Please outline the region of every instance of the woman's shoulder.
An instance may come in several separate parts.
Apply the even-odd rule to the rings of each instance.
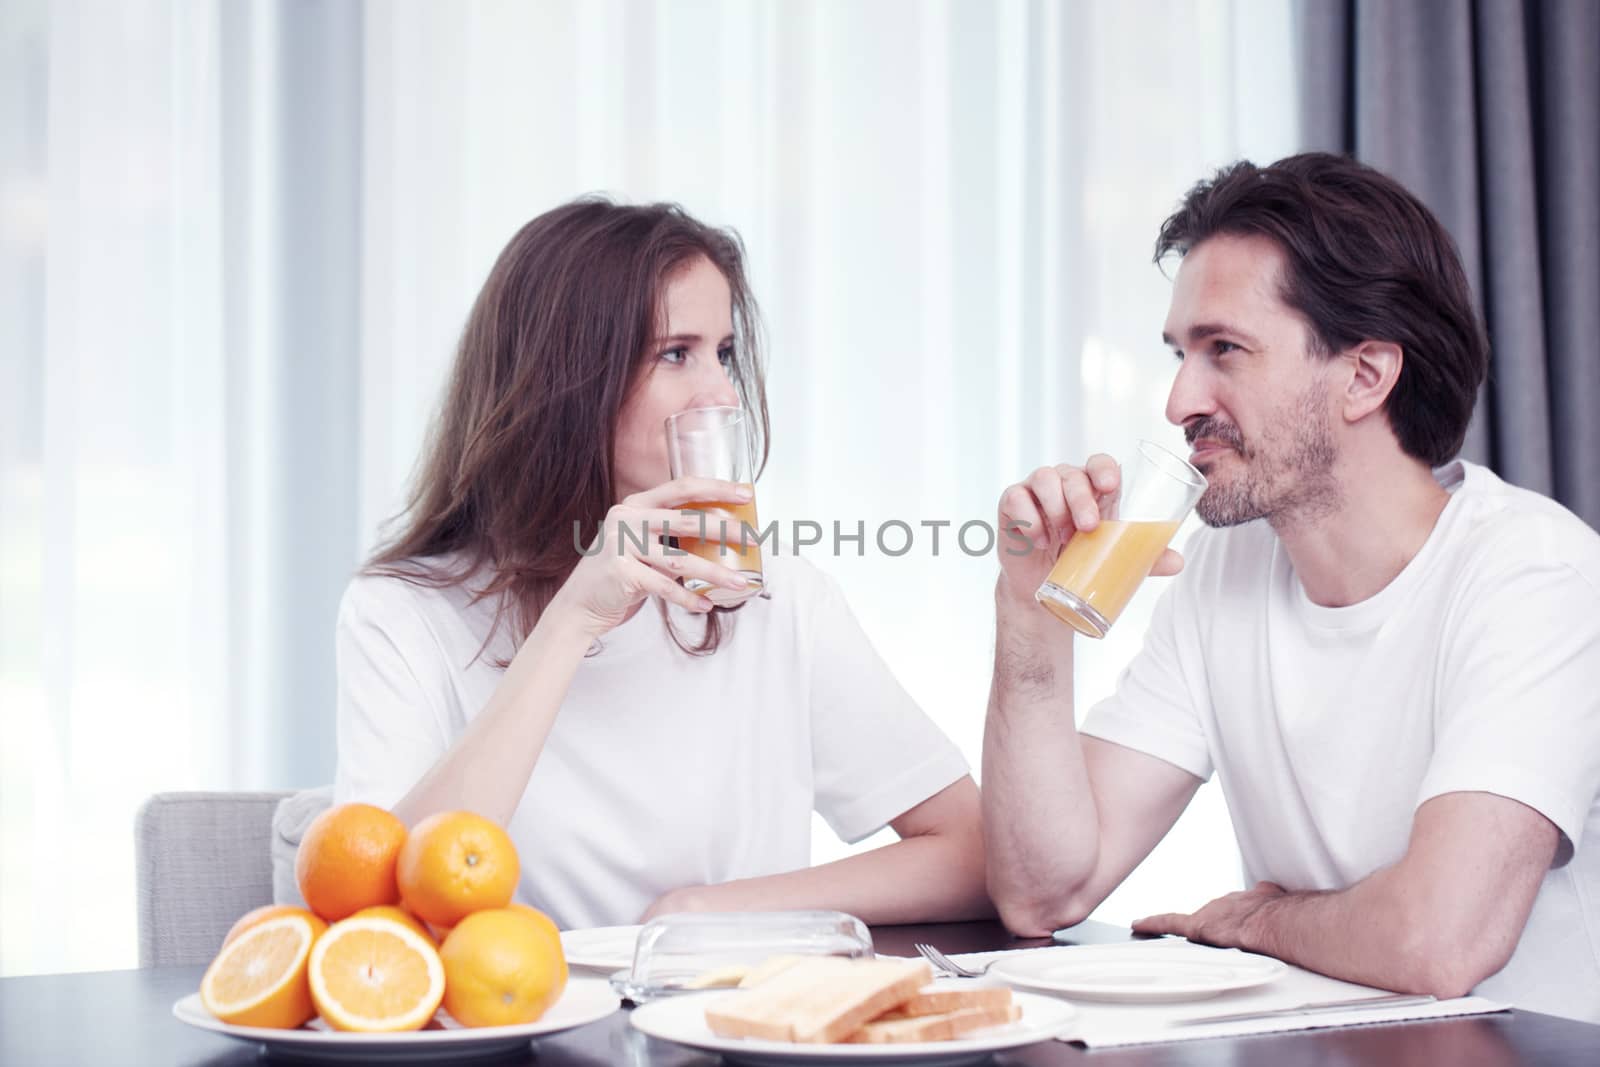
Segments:
[[[839,627],[852,615],[844,590],[837,579],[821,567],[802,557],[774,554],[763,560],[765,587],[762,598],[747,605],[752,611],[739,613],[760,616],[759,628],[769,636],[808,645],[815,640],[819,632]]]
[[[807,615],[816,610],[819,604],[826,599],[842,596],[839,585],[834,578],[805,558],[793,555],[785,556],[774,554],[763,559],[764,585],[768,600],[774,604],[785,604],[799,614]]]
[[[468,579],[458,576],[454,560],[448,556],[403,560],[393,564],[368,565],[352,576],[342,595],[339,611],[340,625],[364,623],[382,626],[402,625],[409,620],[425,621],[440,618],[457,618],[469,612],[474,600],[467,587]]]

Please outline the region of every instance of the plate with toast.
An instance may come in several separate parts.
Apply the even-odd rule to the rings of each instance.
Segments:
[[[687,994],[651,1002],[632,1011],[631,1025],[652,1037],[719,1054],[732,1061],[753,1064],[791,1064],[819,1060],[860,1064],[919,1063],[950,1065],[981,1060],[994,1052],[1058,1037],[1074,1022],[1073,1006],[1056,998],[1015,992],[1002,984],[968,980],[933,981],[931,969],[921,960],[808,957],[795,960],[756,985],[738,990]]]

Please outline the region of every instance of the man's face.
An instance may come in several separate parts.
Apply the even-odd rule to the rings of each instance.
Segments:
[[[1209,526],[1229,526],[1265,517],[1276,526],[1320,516],[1338,506],[1339,492],[1332,470],[1337,455],[1328,360],[1311,353],[1312,333],[1304,318],[1281,300],[1279,285],[1285,259],[1275,242],[1263,237],[1222,235],[1208,239],[1190,251],[1178,270],[1163,338],[1181,360],[1167,404],[1167,419],[1183,428],[1193,450],[1191,460],[1210,482],[1196,509]]]

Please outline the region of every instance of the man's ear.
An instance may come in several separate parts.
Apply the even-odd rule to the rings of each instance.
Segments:
[[[1381,409],[1397,382],[1403,363],[1403,348],[1393,342],[1365,341],[1347,350],[1343,357],[1350,361],[1351,373],[1344,391],[1342,413],[1347,422],[1354,423]]]

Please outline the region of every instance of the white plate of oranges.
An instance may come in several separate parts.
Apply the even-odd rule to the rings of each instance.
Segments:
[[[275,1029],[229,1025],[220,1021],[205,1008],[198,993],[188,995],[174,1004],[173,1015],[189,1025],[267,1047],[276,1057],[289,1058],[435,1061],[455,1058],[501,1055],[527,1045],[530,1040],[604,1019],[619,1008],[618,998],[605,979],[585,977],[571,979],[559,1000],[534,1023],[466,1029],[441,1010],[422,1030],[381,1033],[343,1032],[331,1029],[320,1018],[299,1029]]]
[[[308,827],[296,857],[296,881],[308,908],[274,905],[256,909],[237,920],[201,981],[201,989],[175,1004],[174,1015],[187,1024],[266,1045],[278,1054],[327,1057],[431,1058],[481,1055],[514,1047],[534,1037],[600,1020],[618,1007],[616,995],[600,980],[570,981],[559,933],[547,915],[511,901],[520,868],[512,841],[496,823],[470,812],[443,812],[422,820],[410,831],[391,813],[366,804],[344,804],[325,811]]]

